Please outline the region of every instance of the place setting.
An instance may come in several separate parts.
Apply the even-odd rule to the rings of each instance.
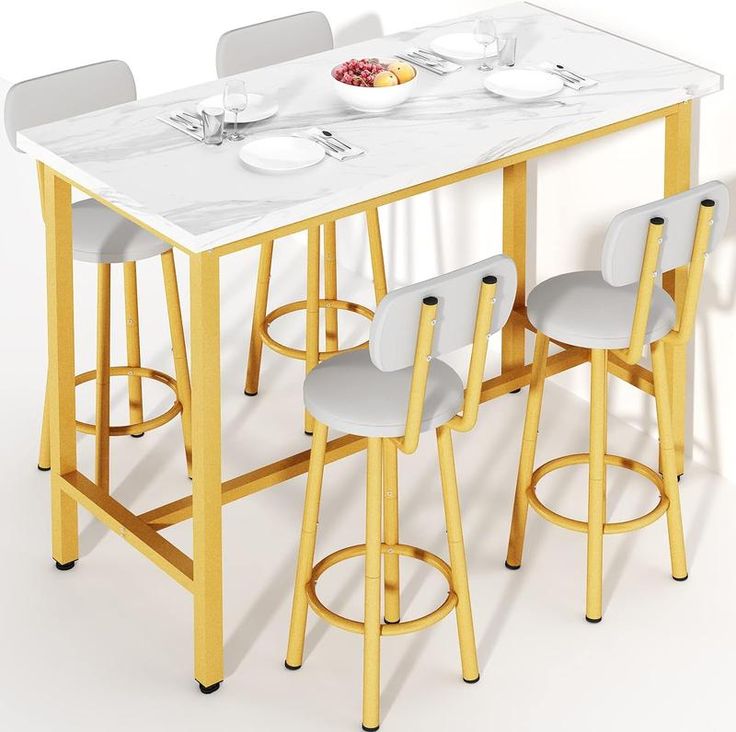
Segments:
[[[588,88],[597,84],[597,80],[585,76],[560,63],[546,61],[534,66],[517,66],[518,36],[511,33],[499,33],[494,20],[489,16],[482,16],[475,21],[472,30],[456,31],[441,35],[428,42],[425,47],[410,47],[397,54],[398,58],[404,59],[427,71],[443,76],[468,68],[479,62],[476,69],[486,74],[483,79],[483,87],[494,95],[516,102],[526,102],[546,99],[557,95],[566,87],[576,91]]]

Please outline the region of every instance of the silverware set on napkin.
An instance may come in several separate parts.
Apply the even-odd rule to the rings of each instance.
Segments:
[[[553,63],[546,61],[539,65],[541,69],[554,74],[560,77],[565,85],[572,89],[579,90],[596,85],[598,81],[589,77],[584,76],[559,63]]]
[[[201,142],[203,141],[203,129],[202,120],[199,115],[183,111],[171,112],[164,115],[157,116],[158,120],[181,132],[182,132]]]
[[[463,69],[462,65],[450,61],[432,52],[422,48],[414,47],[396,54],[397,57],[438,75],[443,76]]]
[[[305,130],[302,134],[309,139],[319,144],[324,147],[328,155],[340,161],[364,155],[365,151],[352,145],[337,137],[333,133],[326,129],[322,129],[318,127],[312,127]]]

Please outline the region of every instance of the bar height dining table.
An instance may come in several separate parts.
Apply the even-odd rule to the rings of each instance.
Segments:
[[[415,95],[390,113],[374,116],[346,109],[330,89],[330,70],[344,59],[371,56],[391,57],[409,45],[423,46],[447,30],[471,30],[474,16],[447,21],[242,74],[250,90],[272,90],[279,99],[280,114],[250,127],[248,135],[292,134],[315,123],[366,149],[367,155],[343,162],[330,159],[296,176],[264,176],[242,166],[235,146],[207,147],[159,122],[155,116],[174,109],[192,108],[197,101],[220,91],[222,82],[213,82],[19,132],[18,146],[38,161],[46,225],[51,436],[52,556],[63,565],[78,559],[77,507],[79,503],[194,595],[194,675],[203,691],[214,691],[223,679],[221,506],[307,472],[309,451],[286,457],[245,474],[223,480],[221,462],[220,307],[219,271],[223,257],[295,232],[308,231],[309,266],[319,265],[320,228],[339,219],[496,170],[503,171],[503,252],[515,259],[519,275],[514,314],[503,331],[501,374],[483,383],[482,402],[525,387],[531,379],[524,346],[528,323],[525,313],[526,283],[528,161],[571,146],[657,120],[664,120],[664,195],[670,195],[691,187],[692,101],[721,89],[720,75],[528,3],[513,3],[491,11],[500,31],[519,35],[518,63],[529,67],[557,60],[597,80],[597,85],[531,104],[519,104],[487,93],[475,65],[443,77],[420,71]],[[78,470],[76,450],[71,191],[76,188],[166,241],[189,257],[193,494],[136,516]],[[687,363],[685,349],[672,347],[667,356],[672,395],[679,474],[684,470]],[[609,372],[652,395],[652,371],[611,357]],[[189,519],[193,525],[193,557],[187,555],[161,535],[161,529]],[[326,461],[332,462],[365,449],[365,439],[343,435],[328,443]],[[588,361],[588,352],[570,347],[549,358],[548,374],[556,374]],[[681,306],[685,272],[664,272],[664,286]],[[315,311],[319,292],[309,291],[307,315]]]

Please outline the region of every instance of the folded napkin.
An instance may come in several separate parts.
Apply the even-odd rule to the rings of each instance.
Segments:
[[[317,127],[311,127],[300,131],[299,135],[321,144],[325,149],[327,155],[341,161],[357,157],[364,154],[365,151],[346,141],[341,136],[335,136],[331,137],[323,134],[323,130]],[[349,145],[349,149],[345,148]]]
[[[188,129],[188,127],[181,123],[172,119],[170,115],[157,115],[156,119],[173,128],[187,135],[200,142],[204,141],[201,131],[196,131]],[[174,112],[170,113],[174,115]]]
[[[549,61],[545,61],[540,64],[540,69],[556,74],[562,78],[565,86],[577,90],[588,88],[594,86],[599,83],[597,80],[572,71],[566,67],[561,69]],[[579,81],[576,77],[582,77]]]
[[[447,59],[433,52],[415,47],[411,47],[397,54],[397,57],[407,61],[411,64],[440,75],[452,73],[461,70],[463,66]]]

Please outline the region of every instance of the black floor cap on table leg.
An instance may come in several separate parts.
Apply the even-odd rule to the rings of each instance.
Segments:
[[[208,686],[203,685],[203,684],[198,682],[199,684],[199,688],[202,694],[207,694],[205,695],[211,694],[217,691],[220,687],[221,682],[216,683]]]
[[[57,561],[55,563],[56,569],[62,571],[66,571],[72,569],[75,565],[76,560],[69,562],[65,563],[61,563]]]

